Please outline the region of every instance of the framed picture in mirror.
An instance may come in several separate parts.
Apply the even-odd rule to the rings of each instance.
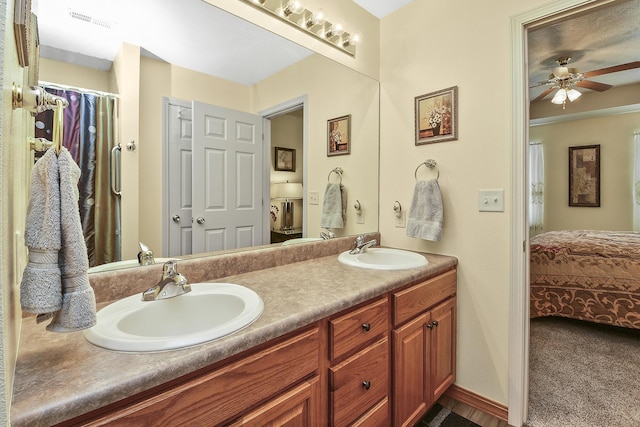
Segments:
[[[590,145],[588,146],[581,146],[569,147],[569,206],[582,207],[600,207],[600,145]]]
[[[415,145],[420,145],[439,142],[449,141],[458,139],[457,107],[457,86],[448,88],[415,97]]]
[[[350,154],[350,132],[351,114],[328,120],[328,136],[327,155],[330,156]]]
[[[29,65],[29,52],[31,40],[31,0],[15,0],[14,7],[14,13],[13,22],[18,62],[21,67],[25,67]]]
[[[275,147],[275,162],[274,169],[277,171],[286,171],[295,172],[296,168],[296,156],[295,149],[284,148],[280,147]]]

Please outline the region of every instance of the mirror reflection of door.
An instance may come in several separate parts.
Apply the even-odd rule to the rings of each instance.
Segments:
[[[165,220],[169,225],[168,242],[169,256],[173,256],[253,246],[262,244],[262,118],[256,115],[193,101],[191,107],[176,105],[169,102],[165,116],[168,121],[168,156],[166,164],[170,178],[168,184],[169,214]]]

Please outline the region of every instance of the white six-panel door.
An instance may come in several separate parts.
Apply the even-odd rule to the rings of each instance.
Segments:
[[[197,102],[190,103],[174,100],[165,103],[166,137],[168,161],[165,162],[168,179],[168,210],[165,231],[167,256],[175,256],[258,245],[262,245],[264,221],[262,217],[263,165],[262,119],[255,115]]]
[[[206,252],[259,245],[262,244],[262,120],[259,116],[194,101],[192,105],[193,111],[193,176],[192,184],[193,204],[193,253]]]

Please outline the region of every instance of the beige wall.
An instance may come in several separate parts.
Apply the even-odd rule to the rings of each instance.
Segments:
[[[110,92],[110,73],[90,68],[48,59],[46,58],[40,58],[39,80],[44,82],[60,84],[78,88],[95,90],[97,91]]]
[[[638,129],[640,121],[640,113],[624,114],[535,126],[530,129],[530,141],[543,143],[544,150],[545,172],[545,196],[544,231],[568,229],[633,230],[632,182],[633,178],[633,132]],[[601,207],[569,207],[568,202],[568,147],[600,144],[601,157],[600,161],[601,177]]]
[[[27,252],[24,242],[24,220],[26,216],[28,185],[33,158],[26,142],[27,136],[34,134],[34,120],[25,109],[12,110],[12,83],[27,86],[27,69],[22,69],[18,64],[13,27],[13,1],[0,0],[0,35],[2,42],[0,50],[3,65],[0,69],[2,88],[0,99],[2,114],[0,122],[0,191],[2,195],[0,203],[0,284],[2,290],[0,294],[0,323],[1,328],[0,341],[0,352],[2,356],[2,373],[0,373],[0,425],[8,425],[15,366],[21,323],[21,315],[19,299],[19,286],[23,270],[27,260]]]
[[[380,74],[381,92],[380,230],[384,245],[453,255],[459,258],[457,385],[506,405],[508,397],[510,261],[511,116],[512,112],[510,18],[545,4],[547,0],[493,0],[485,2],[416,1],[381,20]],[[435,243],[407,237],[405,228],[395,228],[393,204],[397,199],[408,212],[415,183],[414,171],[418,163],[433,157],[438,163],[445,215],[442,241]],[[414,145],[414,97],[452,86],[459,87],[459,139],[455,141],[419,146]],[[478,189],[504,189],[506,210],[499,213],[478,212]]]
[[[330,171],[339,166],[344,170],[342,182],[345,186],[348,200],[347,219],[344,230],[334,230],[338,236],[355,234],[376,230],[378,226],[378,149],[379,97],[378,82],[321,56],[312,55],[272,77],[268,78],[254,86],[254,111],[258,112],[302,96],[308,96],[307,121],[307,178],[305,196],[311,191],[319,192],[319,205],[310,205],[306,199],[307,237],[318,237],[321,231],[320,224],[323,196]],[[327,157],[327,120],[351,114],[351,154]],[[358,224],[353,206],[356,199],[360,201],[364,211],[364,224]],[[332,182],[337,181],[334,174]]]

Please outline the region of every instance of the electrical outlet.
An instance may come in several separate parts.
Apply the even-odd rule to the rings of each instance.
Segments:
[[[359,224],[365,224],[365,211],[362,207],[361,209],[356,215],[356,223]]]
[[[317,191],[311,191],[308,193],[309,199],[309,201],[308,201],[310,205],[318,205],[319,203],[319,192]]]
[[[499,189],[497,190],[479,190],[478,195],[479,195],[478,200],[479,211],[484,212],[504,212],[504,189]]]
[[[399,217],[397,214],[396,216],[395,223],[395,227],[398,228],[405,228],[406,226],[406,222],[405,220],[406,218],[404,209],[403,211],[401,211]]]

